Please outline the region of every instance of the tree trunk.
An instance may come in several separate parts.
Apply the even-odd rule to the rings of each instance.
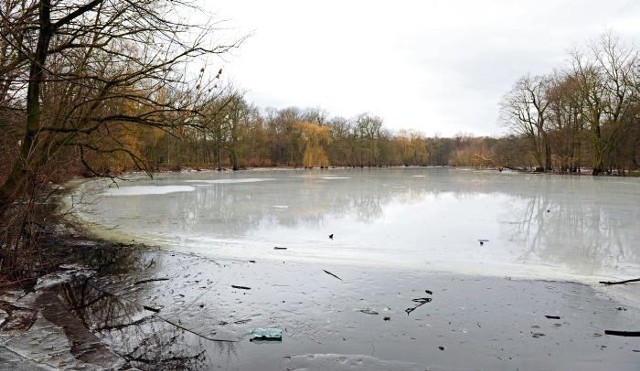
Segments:
[[[50,18],[51,6],[51,0],[42,0],[39,5],[39,33],[35,57],[31,62],[27,92],[26,111],[27,115],[26,120],[25,132],[20,149],[20,156],[13,165],[10,174],[0,188],[0,216],[4,213],[15,198],[25,189],[30,178],[36,180],[32,175],[34,166],[32,162],[38,134],[40,127],[40,118],[41,114],[40,103],[40,92],[42,83],[44,79],[44,68],[50,41],[54,31]]]
[[[551,154],[551,148],[549,140],[547,135],[544,131],[542,138],[544,142],[544,147],[545,167],[545,171],[551,171],[553,170]]]
[[[218,144],[217,153],[217,169],[218,171],[222,171],[222,145],[219,140]]]
[[[604,147],[602,142],[601,131],[599,124],[594,125],[592,140],[593,145],[592,152],[592,175],[598,175],[602,173],[604,169]]]
[[[230,154],[232,166],[233,171],[235,171],[239,170],[238,161],[237,155],[235,150],[231,148],[230,153]]]

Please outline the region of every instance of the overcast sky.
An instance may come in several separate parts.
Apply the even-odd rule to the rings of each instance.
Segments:
[[[216,14],[216,19],[227,19],[222,25],[238,35],[254,33],[241,48],[225,58],[224,75],[246,93],[247,100],[262,108],[282,108],[291,106],[324,108],[332,116],[352,117],[365,111],[383,118],[385,127],[392,129],[414,129],[429,135],[451,136],[461,132],[479,135],[501,135],[504,131],[498,123],[498,102],[517,79],[526,74],[545,74],[563,65],[571,48],[583,45],[607,30],[613,30],[628,42],[636,42],[640,34],[640,0],[505,0],[353,1],[218,0],[205,2],[207,8]]]

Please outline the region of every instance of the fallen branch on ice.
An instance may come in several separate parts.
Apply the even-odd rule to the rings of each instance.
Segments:
[[[340,277],[326,270],[322,270],[327,274],[330,275],[342,281],[343,281]]]
[[[634,278],[636,279],[632,279],[620,281],[602,281],[598,282],[601,284],[608,285],[614,285],[630,283],[635,282],[640,282],[640,278]]]
[[[640,337],[640,331],[625,331],[609,330],[605,330],[605,335],[619,336],[630,337]]]
[[[167,281],[170,279],[168,278],[155,278],[151,279],[148,279],[135,282],[134,285],[146,284],[147,283],[161,281]]]

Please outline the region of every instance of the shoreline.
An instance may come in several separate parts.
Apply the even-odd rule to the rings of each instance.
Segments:
[[[30,300],[35,304],[40,296],[47,295],[63,315],[52,315],[49,309],[35,309],[36,320],[28,332],[1,335],[0,357],[9,357],[7,353],[20,354],[21,360],[56,368],[90,366],[107,369],[115,364],[152,369],[181,353],[180,363],[188,369],[207,369],[216,367],[231,370],[291,369],[382,370],[467,369],[600,369],[604,366],[632,370],[640,360],[639,347],[633,339],[604,335],[605,330],[626,330],[640,319],[640,309],[622,304],[584,284],[566,282],[522,280],[388,269],[371,271],[361,267],[281,261],[216,259],[158,249],[119,247],[121,263],[85,275],[82,267],[70,275],[73,279],[31,294],[14,304],[23,307]],[[281,342],[259,343],[250,341],[250,329],[275,326],[284,332]],[[84,309],[73,317],[83,318],[89,327],[70,332],[55,330],[70,326],[65,320],[75,307],[84,303]],[[90,352],[69,345],[69,339],[88,337]],[[142,354],[153,354],[157,359],[151,364],[136,358]],[[165,352],[153,352],[149,346],[160,346]],[[140,346],[151,341],[141,354]],[[47,350],[47,341],[57,345]],[[170,342],[177,335],[182,341]],[[151,329],[154,339],[146,337]]]

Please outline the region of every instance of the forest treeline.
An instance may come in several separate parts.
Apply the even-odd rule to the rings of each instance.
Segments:
[[[407,130],[393,131],[387,128],[380,117],[366,113],[351,118],[333,117],[327,111],[317,108],[262,109],[247,101],[244,95],[227,87],[219,88],[208,95],[200,93],[197,84],[192,91],[178,94],[167,89],[147,90],[142,86],[132,89],[138,95],[156,96],[154,104],[171,105],[175,99],[185,108],[199,98],[197,113],[190,109],[160,110],[150,117],[148,106],[128,97],[114,99],[116,118],[85,129],[71,116],[63,117],[48,134],[83,136],[82,141],[70,141],[56,152],[55,163],[64,165],[58,175],[108,175],[133,170],[175,170],[185,168],[243,169],[253,167],[285,166],[310,168],[336,166],[360,167],[401,166],[463,166],[561,172],[579,172],[586,169],[596,175],[602,172],[624,174],[638,169],[640,162],[640,126],[638,115],[640,108],[640,79],[637,50],[608,33],[581,49],[577,49],[568,55],[569,62],[547,75],[537,76],[526,75],[516,81],[502,99],[499,107],[500,119],[508,134],[499,138],[479,137],[463,133],[450,137],[428,137],[417,131]],[[41,92],[44,116],[48,118],[75,108],[72,98],[60,81],[45,81]],[[7,129],[1,132],[5,158],[16,160],[16,149],[24,135],[24,110],[18,106],[4,116]],[[5,161],[0,169],[4,178],[8,175],[12,161]],[[97,110],[92,113],[101,119],[102,114]],[[194,97],[194,92],[206,97]]]
[[[640,62],[637,49],[611,33],[605,33],[582,48],[575,49],[567,55],[567,63],[546,75],[534,76],[527,74],[516,81],[499,103],[500,122],[508,132],[506,136],[496,138],[459,134],[453,137],[426,137],[421,132],[402,130],[394,132],[385,128],[381,118],[364,113],[353,118],[331,117],[322,109],[302,109],[294,107],[263,112],[249,103],[238,93],[219,98],[210,108],[200,129],[175,136],[164,136],[143,151],[158,165],[170,168],[179,168],[183,166],[230,168],[234,169],[258,166],[283,166],[306,167],[347,166],[449,165],[576,173],[586,169],[595,175],[603,173],[627,174],[640,168]]]

